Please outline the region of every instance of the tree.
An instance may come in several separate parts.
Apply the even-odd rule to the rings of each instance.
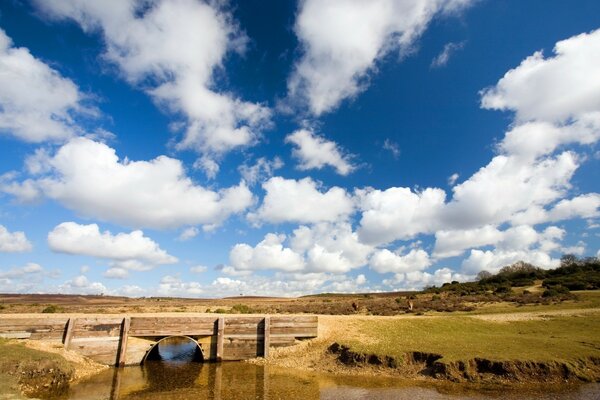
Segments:
[[[564,254],[561,258],[561,267],[565,267],[570,266],[577,263],[578,261],[578,259],[576,255],[572,254]]]
[[[481,270],[477,275],[477,281],[479,281],[491,278],[494,275],[488,271],[484,270]]]

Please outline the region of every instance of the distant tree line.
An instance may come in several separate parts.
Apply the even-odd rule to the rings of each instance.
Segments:
[[[572,290],[600,290],[600,259],[596,257],[579,258],[572,254],[562,255],[560,266],[555,269],[546,270],[522,261],[501,268],[496,275],[484,270],[479,273],[475,282],[467,282],[461,283],[457,281],[445,283],[439,288],[435,286],[428,287],[423,291],[432,293],[451,292],[463,295],[478,294],[491,291],[498,294],[511,292],[513,287],[524,287],[533,286],[535,282],[541,280],[545,289],[544,296],[553,296],[567,293]]]

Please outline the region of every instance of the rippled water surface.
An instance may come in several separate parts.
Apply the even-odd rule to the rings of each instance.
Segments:
[[[259,399],[281,399],[285,400],[304,399],[353,399],[446,400],[486,399],[596,400],[600,398],[600,385],[593,384],[562,390],[543,388],[525,390],[489,389],[465,389],[459,385],[417,386],[413,383],[391,378],[353,377],[338,377],[321,374],[304,374],[292,371],[235,362],[217,364],[192,362],[197,357],[196,346],[191,342],[162,342],[159,351],[162,360],[148,360],[143,366],[109,370],[73,387],[66,398],[88,400],[111,399],[178,399],[220,399],[224,400]]]

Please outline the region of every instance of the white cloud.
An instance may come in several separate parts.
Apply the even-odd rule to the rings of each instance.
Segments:
[[[42,266],[36,263],[27,263],[25,266],[13,268],[7,271],[0,271],[0,279],[23,279],[29,276],[42,273],[44,270]]]
[[[563,254],[574,254],[579,256],[583,256],[584,255],[586,250],[586,246],[584,242],[578,242],[576,245],[564,247],[560,249]]]
[[[47,272],[42,266],[36,263],[30,262],[23,266],[11,268],[5,271],[0,270],[0,292],[7,293],[32,293],[39,290],[39,287],[49,278],[55,278],[56,274],[51,272]]]
[[[0,225],[0,252],[25,252],[30,251],[33,247],[31,243],[27,238],[24,232],[20,231],[12,232],[8,231],[8,229],[2,225]]]
[[[110,279],[127,279],[129,276],[129,270],[124,268],[116,267],[111,267],[106,271],[104,272],[103,276]]]
[[[383,145],[383,149],[389,151],[395,159],[398,159],[401,153],[400,149],[398,144],[394,142],[387,138],[384,141]]]
[[[467,229],[490,224],[499,224],[511,220],[512,217],[533,207],[544,207],[565,196],[570,186],[570,180],[578,166],[577,156],[571,152],[565,152],[554,157],[548,157],[533,161],[514,156],[506,156],[502,155],[494,157],[488,165],[482,168],[467,180],[460,184],[453,187],[453,199],[445,208],[443,215],[443,223],[446,228]]]
[[[454,185],[457,181],[460,175],[457,173],[455,173],[448,177],[448,183],[450,186],[454,186]]]
[[[600,29],[589,33],[585,33],[556,43],[554,50],[555,56],[551,58],[544,58],[542,52],[537,52],[522,61],[520,65],[506,73],[496,86],[482,92],[482,107],[503,110],[515,110],[518,121],[540,120],[551,122],[563,122],[571,118],[578,118],[583,114],[600,111],[600,56]]]
[[[322,137],[307,129],[300,129],[287,136],[284,142],[293,144],[296,146],[293,151],[293,155],[300,163],[297,168],[301,170],[321,169],[327,166],[331,166],[341,175],[347,175],[357,169],[350,161],[351,155],[343,155],[337,144]]]
[[[295,32],[305,53],[297,63],[288,81],[289,96],[293,99],[308,103],[312,113],[318,115],[336,108],[344,99],[354,97],[367,88],[369,75],[376,69],[376,62],[392,51],[398,51],[404,56],[412,50],[415,42],[433,18],[438,15],[458,10],[473,3],[468,0],[414,0],[406,1],[384,0],[357,0],[353,1],[337,0],[328,1],[306,0],[301,3],[295,26]]]
[[[251,213],[247,216],[251,221],[276,223],[289,222],[311,223],[322,222],[331,222],[345,219],[354,209],[353,199],[345,190],[339,187],[333,187],[326,191],[321,191],[318,184],[310,178],[305,178],[300,180],[286,179],[279,177],[273,177],[262,185],[266,194],[260,207],[255,213]]]
[[[462,268],[464,272],[475,274],[480,271],[485,270],[494,273],[498,272],[503,266],[511,265],[518,261],[524,261],[543,268],[557,268],[560,264],[560,259],[553,259],[548,253],[538,250],[504,251],[502,250],[491,250],[485,251],[473,249],[470,253],[469,257],[462,262]]]
[[[364,274],[360,274],[356,277],[355,283],[359,286],[364,285],[367,281],[367,279]]]
[[[204,293],[204,290],[201,283],[193,281],[187,282],[183,281],[179,276],[166,275],[161,280],[156,293],[166,296],[195,297]]]
[[[119,160],[115,150],[105,144],[82,138],[77,138],[64,145],[48,161],[48,173],[27,182],[33,182],[39,192],[84,216],[112,222],[131,227],[173,228],[192,224],[219,225],[231,215],[243,211],[254,202],[252,194],[244,183],[217,192],[197,185],[187,176],[182,164],[179,160],[164,156],[148,161]]]
[[[328,223],[320,223],[310,226],[299,226],[288,239],[287,235],[266,234],[265,239],[253,247],[247,244],[237,244],[230,250],[230,262],[231,266],[223,268],[223,272],[232,275],[237,275],[241,272],[251,270],[267,270],[294,271],[304,273],[325,273],[342,274],[365,265],[373,248],[360,242],[356,234],[349,223],[332,224]]]
[[[109,290],[102,283],[98,282],[90,282],[88,278],[84,275],[79,275],[70,280],[69,280],[58,286],[59,293],[72,294],[108,294]]]
[[[391,272],[396,273],[403,273],[417,271],[421,271],[432,265],[432,263],[427,252],[421,249],[412,249],[406,254],[402,254],[399,252],[393,252],[386,249],[375,251],[370,260],[369,264],[372,269],[380,273],[387,273]]]
[[[432,255],[437,258],[443,258],[457,256],[461,255],[464,251],[470,248],[498,243],[502,237],[502,233],[494,226],[487,225],[482,227],[468,230],[456,230],[452,231],[440,230],[435,233],[435,247]]]
[[[143,89],[156,103],[177,115],[183,115],[186,119],[184,136],[177,146],[181,149],[193,149],[204,155],[205,159],[216,157],[232,149],[252,144],[257,138],[261,130],[270,123],[270,110],[260,104],[243,101],[230,93],[219,91],[214,77],[215,71],[222,69],[225,56],[230,52],[242,52],[246,39],[229,13],[220,2],[202,2],[193,0],[159,1],[148,2],[132,0],[111,1],[109,5],[81,0],[36,0],[37,5],[43,14],[52,19],[72,19],[78,22],[86,32],[101,32],[106,46],[104,59],[117,66],[120,73],[128,82]]]
[[[372,244],[384,244],[400,239],[409,239],[420,233],[433,233],[436,224],[445,201],[445,193],[442,189],[429,188],[417,193],[407,188],[393,187],[383,191],[372,189],[362,191],[358,193],[362,214],[358,231],[361,241]]]
[[[207,271],[209,269],[205,266],[201,265],[197,265],[190,268],[190,272],[197,274],[199,274]]]
[[[351,270],[365,265],[369,256],[374,249],[370,246],[360,242],[358,235],[349,223],[320,223],[309,226],[301,226],[293,231],[293,235],[290,240],[290,247],[295,251],[304,255],[307,263],[307,270],[317,272],[345,273]]]
[[[283,167],[285,163],[277,156],[271,161],[263,157],[256,160],[256,163],[252,165],[243,164],[238,167],[238,170],[245,181],[250,185],[254,185],[254,184],[272,177],[275,171]]]
[[[11,39],[0,28],[0,96],[0,133],[6,133],[28,142],[61,141],[84,132],[75,122],[75,117],[85,115],[91,116],[96,112],[83,104],[85,97],[79,90],[76,84],[66,78],[62,77],[60,73],[32,55],[27,48],[13,47]]]
[[[304,269],[304,261],[302,256],[290,249],[283,246],[286,236],[268,233],[263,240],[254,247],[244,244],[236,244],[231,250],[229,255],[231,266],[237,270],[264,270],[268,269],[288,271],[296,271]]]
[[[181,241],[186,241],[191,239],[195,237],[199,234],[199,231],[197,227],[188,227],[182,231],[178,238]]]
[[[457,51],[461,50],[464,46],[466,42],[448,42],[444,47],[442,51],[432,60],[431,67],[434,68],[440,68],[446,65],[449,61],[452,55]]]
[[[119,233],[114,235],[108,231],[100,232],[97,224],[82,225],[72,222],[64,222],[55,227],[48,235],[48,243],[52,251],[76,255],[82,255],[113,260],[117,262],[126,262],[131,261],[153,265],[172,264],[178,262],[177,258],[170,255],[155,242],[144,235],[142,231],[137,230],[130,233]],[[119,267],[131,266],[131,264],[120,264]]]
[[[383,280],[383,284],[395,290],[419,290],[426,286],[439,286],[447,282],[457,281],[464,282],[472,280],[475,276],[457,273],[449,268],[439,268],[432,273],[421,271],[414,271],[406,273],[397,273],[393,278]]]

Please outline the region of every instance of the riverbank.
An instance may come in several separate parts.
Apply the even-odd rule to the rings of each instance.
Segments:
[[[510,384],[596,382],[600,381],[600,309],[571,309],[484,315],[445,315],[380,317],[362,316],[319,316],[319,337],[292,347],[273,350],[268,360],[255,360],[254,362],[283,367],[338,374],[381,375],[393,375],[405,378],[425,380],[429,379],[459,382]]]
[[[57,396],[67,391],[70,384],[108,369],[108,367],[98,364],[76,353],[64,350],[61,346],[56,346],[34,341],[24,343],[13,340],[0,339],[0,393],[3,399],[24,399],[30,397],[38,397]]]

